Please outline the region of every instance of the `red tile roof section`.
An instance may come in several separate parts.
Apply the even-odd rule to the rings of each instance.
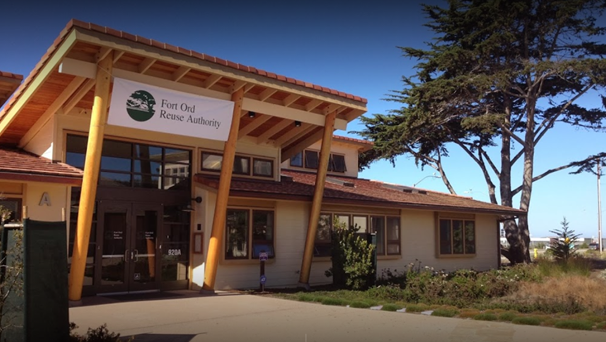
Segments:
[[[364,179],[344,177],[329,175],[328,180],[325,184],[324,201],[334,203],[368,205],[372,204],[386,207],[413,208],[433,210],[477,212],[481,212],[508,215],[519,215],[525,213],[517,209],[474,200],[471,198],[424,190],[410,193],[386,187],[386,183]],[[260,197],[292,199],[296,198],[308,201],[312,199],[315,185],[316,174],[289,170],[282,170],[280,173],[293,181],[284,179],[280,182],[263,181],[237,178],[232,178],[231,189],[231,194],[249,197]],[[212,188],[217,188],[218,180],[215,176],[195,175],[195,181]],[[354,186],[346,186],[333,183],[331,179],[349,183]]]
[[[0,69],[0,76],[8,78],[11,78],[17,80],[21,80],[23,79],[23,75],[16,74],[8,72],[2,71]]]
[[[359,139],[348,137],[336,135],[333,135],[333,138],[337,140],[339,140],[353,142],[368,145],[372,147],[374,144],[373,142],[361,139]]]
[[[366,104],[368,99],[316,85],[258,69],[229,61],[180,47],[175,46],[110,28],[82,21],[75,19],[71,19],[47,51],[15,93],[0,113],[0,119],[5,116],[8,110],[39,71],[47,62],[51,55],[74,27],[78,27],[99,32],[123,39],[163,49],[202,60],[244,71],[304,87],[321,91]]]
[[[31,175],[48,176],[74,178],[82,178],[83,172],[79,169],[63,163],[53,162],[45,158],[37,156],[33,154],[20,149],[5,147],[0,147],[0,179],[2,173],[14,173]]]

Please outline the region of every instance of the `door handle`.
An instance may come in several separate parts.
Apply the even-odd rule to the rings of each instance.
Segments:
[[[124,253],[124,259],[126,263],[129,259],[128,256],[129,249],[126,249]],[[132,256],[131,257],[132,259]]]
[[[137,262],[138,260],[138,250],[136,249],[134,249],[134,261]]]

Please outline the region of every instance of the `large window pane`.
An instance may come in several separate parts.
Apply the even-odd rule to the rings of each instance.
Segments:
[[[143,159],[162,160],[162,148],[157,146],[151,146],[143,144],[135,144],[135,158],[138,159]]]
[[[172,162],[185,163],[189,164],[191,158],[190,157],[190,151],[186,150],[170,148],[165,148],[164,151],[164,160],[167,162]]]
[[[226,252],[225,259],[244,259],[248,258],[248,244],[249,210],[227,210],[226,227]]]
[[[454,220],[452,221],[453,237],[453,253],[456,254],[463,254],[464,252],[463,229],[463,221],[461,220]]]
[[[273,175],[273,160],[256,159],[256,157],[253,161],[253,175],[256,176],[272,177]]]
[[[388,217],[387,220],[386,234],[387,246],[387,254],[392,255],[399,255],[401,251],[400,250],[401,243],[400,240],[400,217]]]
[[[291,157],[290,162],[290,166],[299,167],[303,167],[303,154],[304,153],[300,152]]]
[[[207,153],[202,153],[202,169],[205,170],[215,171],[219,171],[221,170],[222,160],[222,155],[213,154]]]
[[[135,187],[146,188],[150,188],[161,189],[160,183],[160,179],[159,177],[155,175],[143,174],[137,174],[133,175],[133,186]]]
[[[339,227],[349,228],[351,226],[350,217],[349,215],[337,214],[335,214],[335,218],[339,225]]]
[[[305,167],[308,168],[313,169],[317,169],[319,160],[318,157],[318,152],[316,151],[308,151],[306,150],[304,154],[305,154]]]
[[[99,185],[103,186],[114,187],[131,187],[131,174],[125,173],[104,172],[100,172]]]
[[[250,175],[250,157],[235,156],[234,160],[233,173],[236,174],[246,175]]]
[[[274,240],[274,213],[271,211],[253,211],[253,223],[252,227],[253,241],[253,258],[258,258],[260,252],[266,252],[270,258],[274,257],[274,248],[273,244]]]
[[[359,233],[363,233],[367,232],[367,220],[368,220],[367,216],[355,216],[354,214],[353,219],[353,225],[358,229],[357,232]]]
[[[376,237],[377,255],[385,255],[385,218],[381,216],[379,217],[371,217],[371,226],[372,232],[376,233]]]
[[[332,216],[329,214],[321,214],[320,216],[316,233],[316,237],[315,242],[331,242],[331,236]]]
[[[468,254],[475,254],[475,222],[473,221],[465,221],[465,253]]]
[[[440,224],[439,228],[440,232],[440,239],[439,243],[440,247],[440,254],[452,254],[452,249],[451,226],[451,220],[440,220]]]
[[[346,170],[345,160],[345,156],[341,155],[331,155],[331,161],[332,171],[339,172],[345,172]]]
[[[148,160],[134,160],[134,172],[139,173],[158,175],[162,172],[161,163],[159,162]]]

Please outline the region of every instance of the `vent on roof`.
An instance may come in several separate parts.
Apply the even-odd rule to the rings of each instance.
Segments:
[[[384,183],[383,186],[385,188],[391,189],[399,191],[402,191],[406,193],[410,193],[427,194],[427,191],[418,189],[417,188],[400,185]]]
[[[348,187],[354,187],[354,183],[329,177],[327,177],[326,180],[326,182],[343,186]]]

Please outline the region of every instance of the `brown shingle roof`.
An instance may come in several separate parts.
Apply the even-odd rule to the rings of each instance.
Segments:
[[[453,211],[479,212],[508,215],[519,215],[525,213],[521,210],[475,200],[471,198],[401,186],[396,186],[381,182],[363,179],[329,175],[326,182],[323,201],[329,203],[336,203],[380,206],[400,208],[410,208],[434,210]],[[230,194],[235,196],[252,197],[263,197],[279,199],[294,199],[310,201],[313,197],[316,177],[315,173],[310,173],[288,170],[281,170],[283,177],[282,182],[261,181],[257,180],[236,178],[232,179]],[[195,181],[212,188],[217,188],[218,182],[217,178],[203,175],[195,175]]]
[[[53,162],[45,158],[37,156],[33,154],[20,149],[5,147],[0,147],[0,179],[5,179],[29,181],[36,181],[75,184],[80,184],[83,172],[79,169],[63,163]]]
[[[203,60],[265,77],[300,86],[310,89],[318,90],[330,94],[367,104],[367,99],[361,97],[310,83],[258,69],[191,50],[135,35],[126,32],[95,24],[74,19],[72,18],[58,36],[42,58],[17,90],[14,95],[0,113],[0,119],[5,116],[9,109],[19,97],[23,91],[47,62],[52,54],[73,28],[77,27],[106,34],[126,40],[158,48]]]

